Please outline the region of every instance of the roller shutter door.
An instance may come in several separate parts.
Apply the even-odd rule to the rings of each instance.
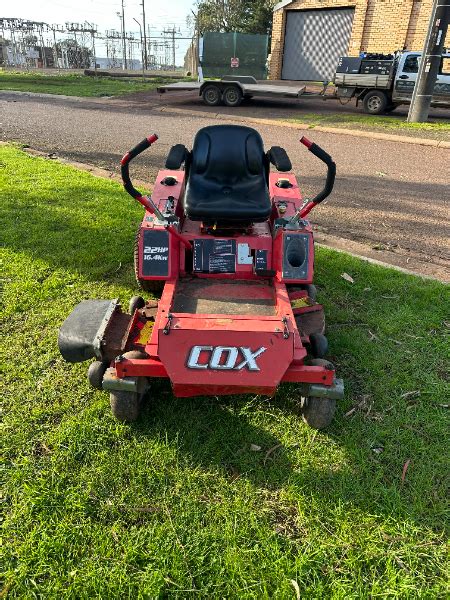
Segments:
[[[325,81],[333,78],[339,57],[347,54],[351,33],[354,14],[354,9],[336,9],[332,10],[287,11],[282,75],[282,79],[312,81]]]

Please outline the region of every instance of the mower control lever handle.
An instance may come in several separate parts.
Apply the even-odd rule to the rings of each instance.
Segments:
[[[307,147],[309,151],[327,165],[327,175],[324,188],[313,198],[306,204],[300,212],[299,217],[302,218],[308,214],[312,208],[329,196],[333,189],[335,180],[336,170],[336,165],[329,154],[316,144],[303,136],[300,140],[301,143]]]
[[[153,144],[158,138],[157,134],[152,134],[143,140],[125,154],[121,160],[121,174],[124,187],[127,192],[148,210],[154,214],[156,208],[151,200],[140,193],[133,185],[129,175],[129,163],[136,157]]]

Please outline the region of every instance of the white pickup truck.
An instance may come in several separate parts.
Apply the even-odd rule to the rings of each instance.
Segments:
[[[334,81],[338,98],[356,98],[356,103],[362,102],[365,112],[372,114],[378,114],[390,112],[400,105],[410,103],[417,76],[421,52],[404,52],[387,59],[381,56],[375,57],[371,55],[360,57],[340,57]],[[433,94],[432,106],[450,108],[450,53],[443,53]]]

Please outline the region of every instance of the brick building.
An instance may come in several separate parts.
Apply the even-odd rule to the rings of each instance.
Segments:
[[[382,53],[390,53],[401,49],[422,50],[431,12],[432,0],[284,0],[276,5],[274,9],[270,70],[269,79],[325,80],[332,77],[339,56],[347,54],[355,57],[362,51]],[[448,33],[446,41],[447,47],[450,41]]]

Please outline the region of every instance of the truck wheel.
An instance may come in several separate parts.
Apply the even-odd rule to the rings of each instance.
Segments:
[[[388,100],[386,95],[383,91],[377,90],[369,91],[364,98],[363,103],[364,111],[367,113],[376,115],[384,112],[388,104]]]
[[[161,294],[164,287],[164,281],[154,280],[144,280],[139,278],[139,250],[140,228],[138,228],[135,239],[134,254],[134,268],[135,278],[139,288],[145,291],[149,292],[153,294]]]
[[[243,98],[241,90],[236,86],[227,86],[224,90],[222,98],[225,105],[231,107],[236,107],[240,105]]]
[[[221,91],[218,85],[211,84],[204,87],[202,94],[202,97],[205,104],[209,106],[216,106],[220,104],[222,99]]]

